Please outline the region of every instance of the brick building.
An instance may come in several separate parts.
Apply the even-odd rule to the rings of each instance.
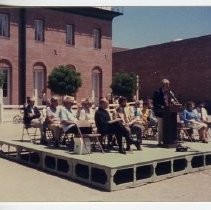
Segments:
[[[83,83],[76,96],[78,100],[88,96],[93,96],[97,102],[99,96],[108,94],[112,76],[112,19],[122,13],[114,11],[110,8],[84,7],[48,8],[7,8],[2,7],[0,10],[0,71],[5,75],[5,81],[3,89],[4,98],[4,104],[21,104],[25,102],[25,97],[34,95],[37,99],[39,105],[41,102],[42,91],[47,92],[47,97],[50,97],[50,91],[47,87],[47,79],[53,68],[60,65],[70,65],[80,72]]]
[[[167,78],[171,81],[171,85],[178,99],[182,102],[189,100],[200,101],[207,101],[210,107],[211,103],[211,35],[172,42],[142,48],[134,49],[113,53],[113,73],[119,71],[134,72],[139,75],[140,85],[140,98],[152,97],[153,91],[158,88],[162,79]]]

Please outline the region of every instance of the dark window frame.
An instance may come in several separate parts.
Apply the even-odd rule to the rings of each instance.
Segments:
[[[0,30],[0,37],[4,37],[9,38],[10,36],[10,18],[9,14],[4,13],[0,13],[0,15],[2,15],[3,17],[3,15],[7,17],[7,23],[6,28],[7,28],[6,32],[3,32],[3,28],[5,27],[1,26],[3,27],[0,26],[1,27]],[[7,34],[2,34],[5,33]]]
[[[93,31],[93,48],[96,49],[101,49],[101,44],[102,46],[101,41],[101,36],[102,38],[101,33],[101,29],[99,28],[94,28]]]
[[[73,24],[66,24],[66,44],[70,46],[75,46],[75,25]],[[71,30],[72,31],[68,32],[68,26],[72,27],[71,28]]]
[[[35,32],[34,37],[35,41],[40,42],[44,42],[45,40],[45,21],[42,19],[34,19],[34,34]],[[39,31],[38,27],[40,26],[36,25],[37,20],[38,21],[41,21],[42,23],[41,30],[43,31],[39,32]],[[42,33],[40,34],[38,33]]]

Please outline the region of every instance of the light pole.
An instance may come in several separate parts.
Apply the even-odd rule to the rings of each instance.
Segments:
[[[136,78],[136,84],[137,88],[136,93],[136,100],[139,100],[139,75],[137,73]]]

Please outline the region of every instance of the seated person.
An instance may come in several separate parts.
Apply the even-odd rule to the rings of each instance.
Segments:
[[[32,98],[28,98],[28,102],[27,100],[28,105],[26,105],[25,109],[24,107],[24,112],[23,121],[25,125],[25,126],[29,128],[29,127],[38,128],[40,129],[41,136],[42,138],[42,127],[41,120],[40,118],[41,114],[37,107],[35,105],[34,107],[35,99],[33,96]]]
[[[208,122],[208,114],[206,109],[205,108],[205,104],[203,102],[199,102],[201,103],[198,103],[196,107],[193,111],[194,112],[195,112],[199,119],[203,122],[207,124],[207,128],[205,132],[205,137],[207,140],[208,136],[208,130],[210,126],[210,124]]]
[[[197,129],[199,134],[199,141],[200,139],[203,143],[207,143],[206,136],[205,131],[206,133],[207,125],[208,124],[206,124],[200,120],[196,113],[193,110],[195,105],[194,102],[190,101],[188,103],[187,101],[187,106],[185,110],[183,111],[182,116],[181,114],[182,119],[186,125],[186,126],[190,128]]]
[[[94,123],[94,110],[92,108],[93,102],[88,98],[86,99],[81,101],[81,107],[79,107],[76,115],[79,121],[80,120],[86,120],[90,122],[90,123]]]
[[[149,112],[148,125],[151,126],[157,126],[158,124],[157,118],[156,117],[154,113],[153,106],[153,104],[151,100],[148,100],[148,106]]]
[[[75,102],[74,97],[70,96],[66,96],[64,99],[63,104],[64,105],[61,109],[60,119],[62,128],[65,133],[71,133],[78,134],[78,130],[76,125],[78,121],[78,120],[74,115],[72,112],[71,108],[74,104]]]
[[[119,147],[119,153],[124,154],[126,154],[122,144],[122,137],[125,137],[127,145],[130,145],[132,141],[130,134],[130,133],[123,125],[120,118],[112,121],[110,116],[107,110],[109,104],[107,100],[105,98],[101,98],[99,102],[99,107],[97,111],[95,113],[95,122],[99,133],[103,135],[113,134],[116,136],[118,145]]]
[[[54,96],[55,97],[52,97],[50,101],[50,105],[46,108],[46,118],[45,122],[47,123],[47,127],[52,131],[53,137],[55,141],[55,145],[58,145],[59,140],[62,134],[61,128],[60,117],[61,108],[62,107],[58,106],[58,97]]]
[[[136,100],[134,106],[131,107],[131,113],[132,111],[131,116],[137,119],[138,120],[140,120],[142,116],[141,109],[142,111],[143,106],[141,105],[143,105],[142,101],[137,100],[137,102]]]
[[[137,141],[135,142],[133,142],[136,146],[139,151],[141,149],[140,145],[142,142],[142,130],[140,122],[135,118],[132,115],[132,113],[130,107],[127,106],[127,99],[124,97],[119,97],[119,105],[116,109],[114,113],[114,118],[120,118],[122,121],[125,128],[128,129],[128,130],[131,136],[131,133],[136,135],[137,137]],[[126,150],[130,150],[130,146],[128,143]]]
[[[145,135],[149,127],[156,126],[157,126],[157,119],[154,114],[154,112],[152,108],[152,102],[151,104],[150,100],[147,100],[143,102],[143,108],[141,112],[142,117],[141,119],[143,127],[144,125],[144,130],[143,132]]]

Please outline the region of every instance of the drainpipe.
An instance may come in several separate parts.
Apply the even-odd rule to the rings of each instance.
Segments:
[[[19,104],[23,104],[25,103],[26,95],[26,10],[25,8],[21,8],[20,10],[19,29],[19,50],[18,54],[19,64]]]

